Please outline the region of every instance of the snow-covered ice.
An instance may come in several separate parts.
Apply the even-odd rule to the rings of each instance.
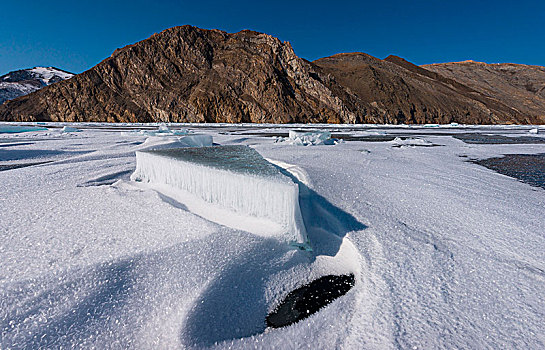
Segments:
[[[221,212],[216,204],[193,202],[167,186],[129,180],[137,167],[136,153],[146,149],[179,146],[184,135],[151,136],[138,133],[160,125],[114,125],[85,123],[73,125],[82,131],[74,134],[44,131],[0,135],[0,349],[89,348],[180,349],[191,348],[336,349],[509,348],[538,349],[545,348],[545,211],[545,190],[475,164],[476,160],[519,154],[545,154],[540,134],[528,139],[532,126],[438,126],[432,127],[368,125],[169,125],[169,129],[184,128],[192,135],[211,135],[215,144],[250,146],[298,185],[301,219],[313,251],[292,250],[280,236],[267,234],[271,218]],[[283,328],[267,329],[265,319],[292,291],[324,276],[354,274],[354,288],[307,318]],[[353,138],[332,147],[297,147],[275,142],[275,135],[295,128],[307,131],[319,130],[348,135],[377,134],[416,140],[441,147],[395,147],[391,141],[374,142]],[[240,174],[240,181],[248,181],[252,172],[225,167],[225,184]],[[164,165],[161,176],[172,173],[173,165]],[[206,171],[199,180],[218,179]],[[63,124],[47,123],[50,130]],[[201,139],[191,145],[210,144]],[[471,140],[486,134],[478,144]],[[191,167],[199,166],[193,156]]]

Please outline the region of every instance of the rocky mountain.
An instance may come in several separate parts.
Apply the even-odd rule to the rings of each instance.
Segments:
[[[168,29],[136,44],[117,50],[108,58],[89,70],[67,81],[49,86],[34,93],[9,102],[0,107],[0,119],[11,120],[142,122],[160,121],[189,122],[352,122],[354,117],[328,85],[335,85],[327,76],[319,77],[312,64],[296,56],[289,43],[284,43],[269,35],[248,31],[231,34],[217,30],[205,30],[189,26]]]
[[[84,121],[139,122],[166,121],[174,122],[339,123],[545,123],[544,119],[527,113],[480,88],[413,64],[394,56],[381,60],[362,53],[342,54],[310,62],[296,56],[290,44],[268,35],[247,30],[236,33],[182,26],[168,29],[138,43],[117,50],[109,57],[91,69],[70,79],[0,105],[0,120],[17,121]]]
[[[530,116],[534,120],[545,122],[545,67],[506,63],[493,64],[471,61],[427,65],[421,66],[427,70],[455,80],[472,88],[483,95],[500,101],[515,108],[520,114]]]
[[[7,100],[13,99],[30,93],[38,90],[45,86],[71,78],[73,74],[67,72],[53,67],[34,67],[36,68],[19,70],[11,72],[0,77],[0,104]]]

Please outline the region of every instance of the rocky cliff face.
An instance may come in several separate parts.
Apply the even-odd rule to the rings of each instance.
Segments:
[[[278,123],[301,122],[353,122],[354,116],[325,84],[335,84],[314,70],[312,64],[297,57],[289,43],[283,43],[269,35],[248,31],[231,34],[216,30],[204,30],[189,26],[168,29],[141,42],[115,51],[112,56],[91,69],[63,83],[47,87],[35,93],[10,102],[0,108],[0,119],[17,121],[26,120],[137,122],[163,121],[180,122],[273,122]]]
[[[470,84],[412,64],[398,57],[392,56],[382,60],[363,54],[341,54],[311,62],[302,59],[296,56],[290,44],[265,34],[247,31],[232,34],[217,30],[205,30],[189,26],[168,29],[145,40],[115,51],[110,57],[91,69],[68,80],[51,85],[28,95],[7,102],[0,107],[0,120],[19,121],[195,122],[316,123],[450,123],[544,123],[543,118],[536,117],[490,93],[486,93],[476,84]],[[537,94],[542,93],[537,82],[530,87]]]
[[[426,65],[421,67],[466,85],[482,94],[512,107],[527,118],[522,121],[544,124],[545,120],[545,67],[506,63],[502,64],[489,64],[471,61]]]
[[[36,68],[13,71],[0,77],[0,105],[5,101],[25,95],[38,90],[48,85],[71,78],[73,74],[64,71],[53,67],[34,67]]]

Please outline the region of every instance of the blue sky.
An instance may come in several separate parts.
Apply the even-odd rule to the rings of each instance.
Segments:
[[[470,59],[488,62],[508,62],[545,65],[545,1],[490,1],[486,0],[430,1],[385,0],[363,1],[243,1],[178,1],[156,0],[108,1],[98,0],[64,1],[3,0],[0,6],[0,75],[12,70],[42,65],[53,66],[77,73],[87,70],[108,56],[117,48],[145,39],[154,33],[173,26],[187,24],[209,29],[216,28],[231,32],[247,29],[265,32],[291,42],[297,54],[302,57],[311,60],[341,52],[365,52],[382,59],[393,53],[417,64],[465,60]]]

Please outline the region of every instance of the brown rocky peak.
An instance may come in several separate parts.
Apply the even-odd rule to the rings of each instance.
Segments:
[[[390,62],[403,64],[413,65],[413,64],[403,58],[400,57],[395,55],[390,55],[383,60],[388,61]]]
[[[77,76],[67,84],[60,83],[0,107],[0,120],[105,121],[145,122],[150,121],[199,122],[350,122],[355,117],[331,91],[332,81],[316,72],[313,65],[295,55],[291,46],[269,35],[247,30],[232,34],[217,30],[207,30],[189,26],[181,26],[165,30],[142,41],[117,50],[109,57],[91,69]]]
[[[361,52],[353,52],[351,53],[341,53],[337,54],[327,57],[316,60],[315,63],[322,63],[324,64],[328,62],[332,63],[333,62],[342,62],[345,64],[354,64],[367,63],[371,62],[376,63],[381,60],[375,57],[365,53]]]
[[[384,61],[388,61],[415,73],[421,74],[422,75],[431,77],[435,79],[437,78],[437,76],[434,72],[430,75],[431,72],[424,69],[400,57],[393,55],[389,55],[388,57],[384,59]]]

